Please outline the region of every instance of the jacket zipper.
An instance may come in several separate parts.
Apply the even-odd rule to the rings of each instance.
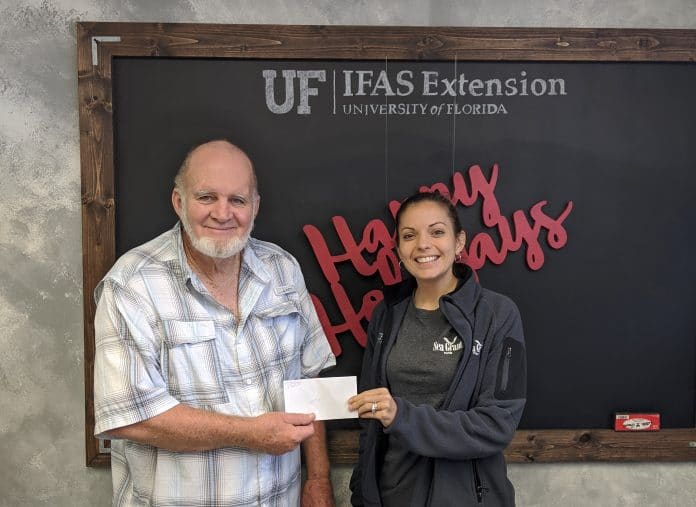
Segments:
[[[381,375],[380,368],[381,350],[383,342],[384,333],[380,331],[377,335],[377,339],[374,347],[371,367],[375,374],[374,380],[378,384],[380,383]]]
[[[480,477],[478,471],[477,460],[472,460],[472,464],[474,477],[475,486],[477,502],[481,504],[483,503],[484,494],[488,492],[488,488],[484,487],[481,483]]]
[[[373,353],[373,362],[372,367],[375,372],[375,380],[377,385],[372,387],[386,386],[386,382],[384,377],[384,373],[386,358],[383,358],[383,349],[386,343],[387,344],[392,333],[393,319],[393,308],[387,307],[384,318],[384,321],[381,323],[382,331],[378,332],[377,339]]]
[[[454,395],[456,388],[459,384],[464,373],[472,356],[471,347],[467,354],[461,358],[461,362],[452,380],[451,384],[444,400],[443,399],[442,407],[447,407],[450,403]],[[448,322],[460,336],[464,335],[455,327],[445,311],[442,312]],[[463,314],[464,319],[468,321],[469,319]],[[472,330],[473,328],[473,324],[471,324]],[[473,342],[473,335],[472,337],[472,344]],[[442,304],[440,308],[443,308]],[[448,297],[446,296],[443,300]]]
[[[509,372],[510,364],[512,356],[512,347],[508,346],[505,358],[504,359],[502,376],[501,383],[501,391],[506,392],[509,380]]]

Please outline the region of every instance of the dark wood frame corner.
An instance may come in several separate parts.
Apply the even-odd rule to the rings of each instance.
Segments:
[[[85,355],[86,462],[88,466],[107,466],[110,460],[93,435],[94,425],[93,387],[95,302],[92,295],[96,284],[115,261],[115,214],[112,85],[112,58],[118,56],[211,58],[237,58],[382,60],[386,58],[396,60],[541,61],[597,61],[696,62],[696,30],[474,28],[428,27],[240,25],[82,22],[77,24],[78,81],[81,170]],[[508,462],[617,461],[671,461],[696,460],[696,428],[685,428],[646,433],[618,433],[608,429],[519,430],[506,452]],[[334,463],[354,463],[357,457],[357,435],[355,431],[334,431],[329,434],[329,455]]]

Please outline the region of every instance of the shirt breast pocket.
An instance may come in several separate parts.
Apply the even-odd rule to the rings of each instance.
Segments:
[[[292,297],[288,298],[272,307],[272,309],[260,315],[262,324],[268,331],[273,340],[272,348],[275,356],[274,362],[288,366],[296,362],[299,368],[298,360],[307,330],[306,320],[301,311],[298,301]]]
[[[167,320],[163,322],[165,333],[162,362],[163,374],[170,394],[180,401],[195,406],[219,403],[225,403],[229,401],[225,391],[217,345],[214,321],[189,321]]]

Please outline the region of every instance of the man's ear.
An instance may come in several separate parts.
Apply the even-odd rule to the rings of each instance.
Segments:
[[[174,210],[177,215],[181,217],[183,210],[182,199],[178,189],[174,188],[172,192],[171,199]]]
[[[259,210],[260,204],[260,195],[257,194],[254,198],[254,214],[253,218],[256,219]]]

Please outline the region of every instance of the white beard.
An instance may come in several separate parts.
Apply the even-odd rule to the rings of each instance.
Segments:
[[[240,237],[234,237],[227,240],[215,240],[211,238],[201,238],[196,236],[185,212],[185,203],[182,201],[184,211],[180,217],[180,220],[187,235],[193,247],[199,252],[209,257],[223,259],[235,256],[243,250],[247,244],[254,225],[253,219],[249,227],[244,235]]]

